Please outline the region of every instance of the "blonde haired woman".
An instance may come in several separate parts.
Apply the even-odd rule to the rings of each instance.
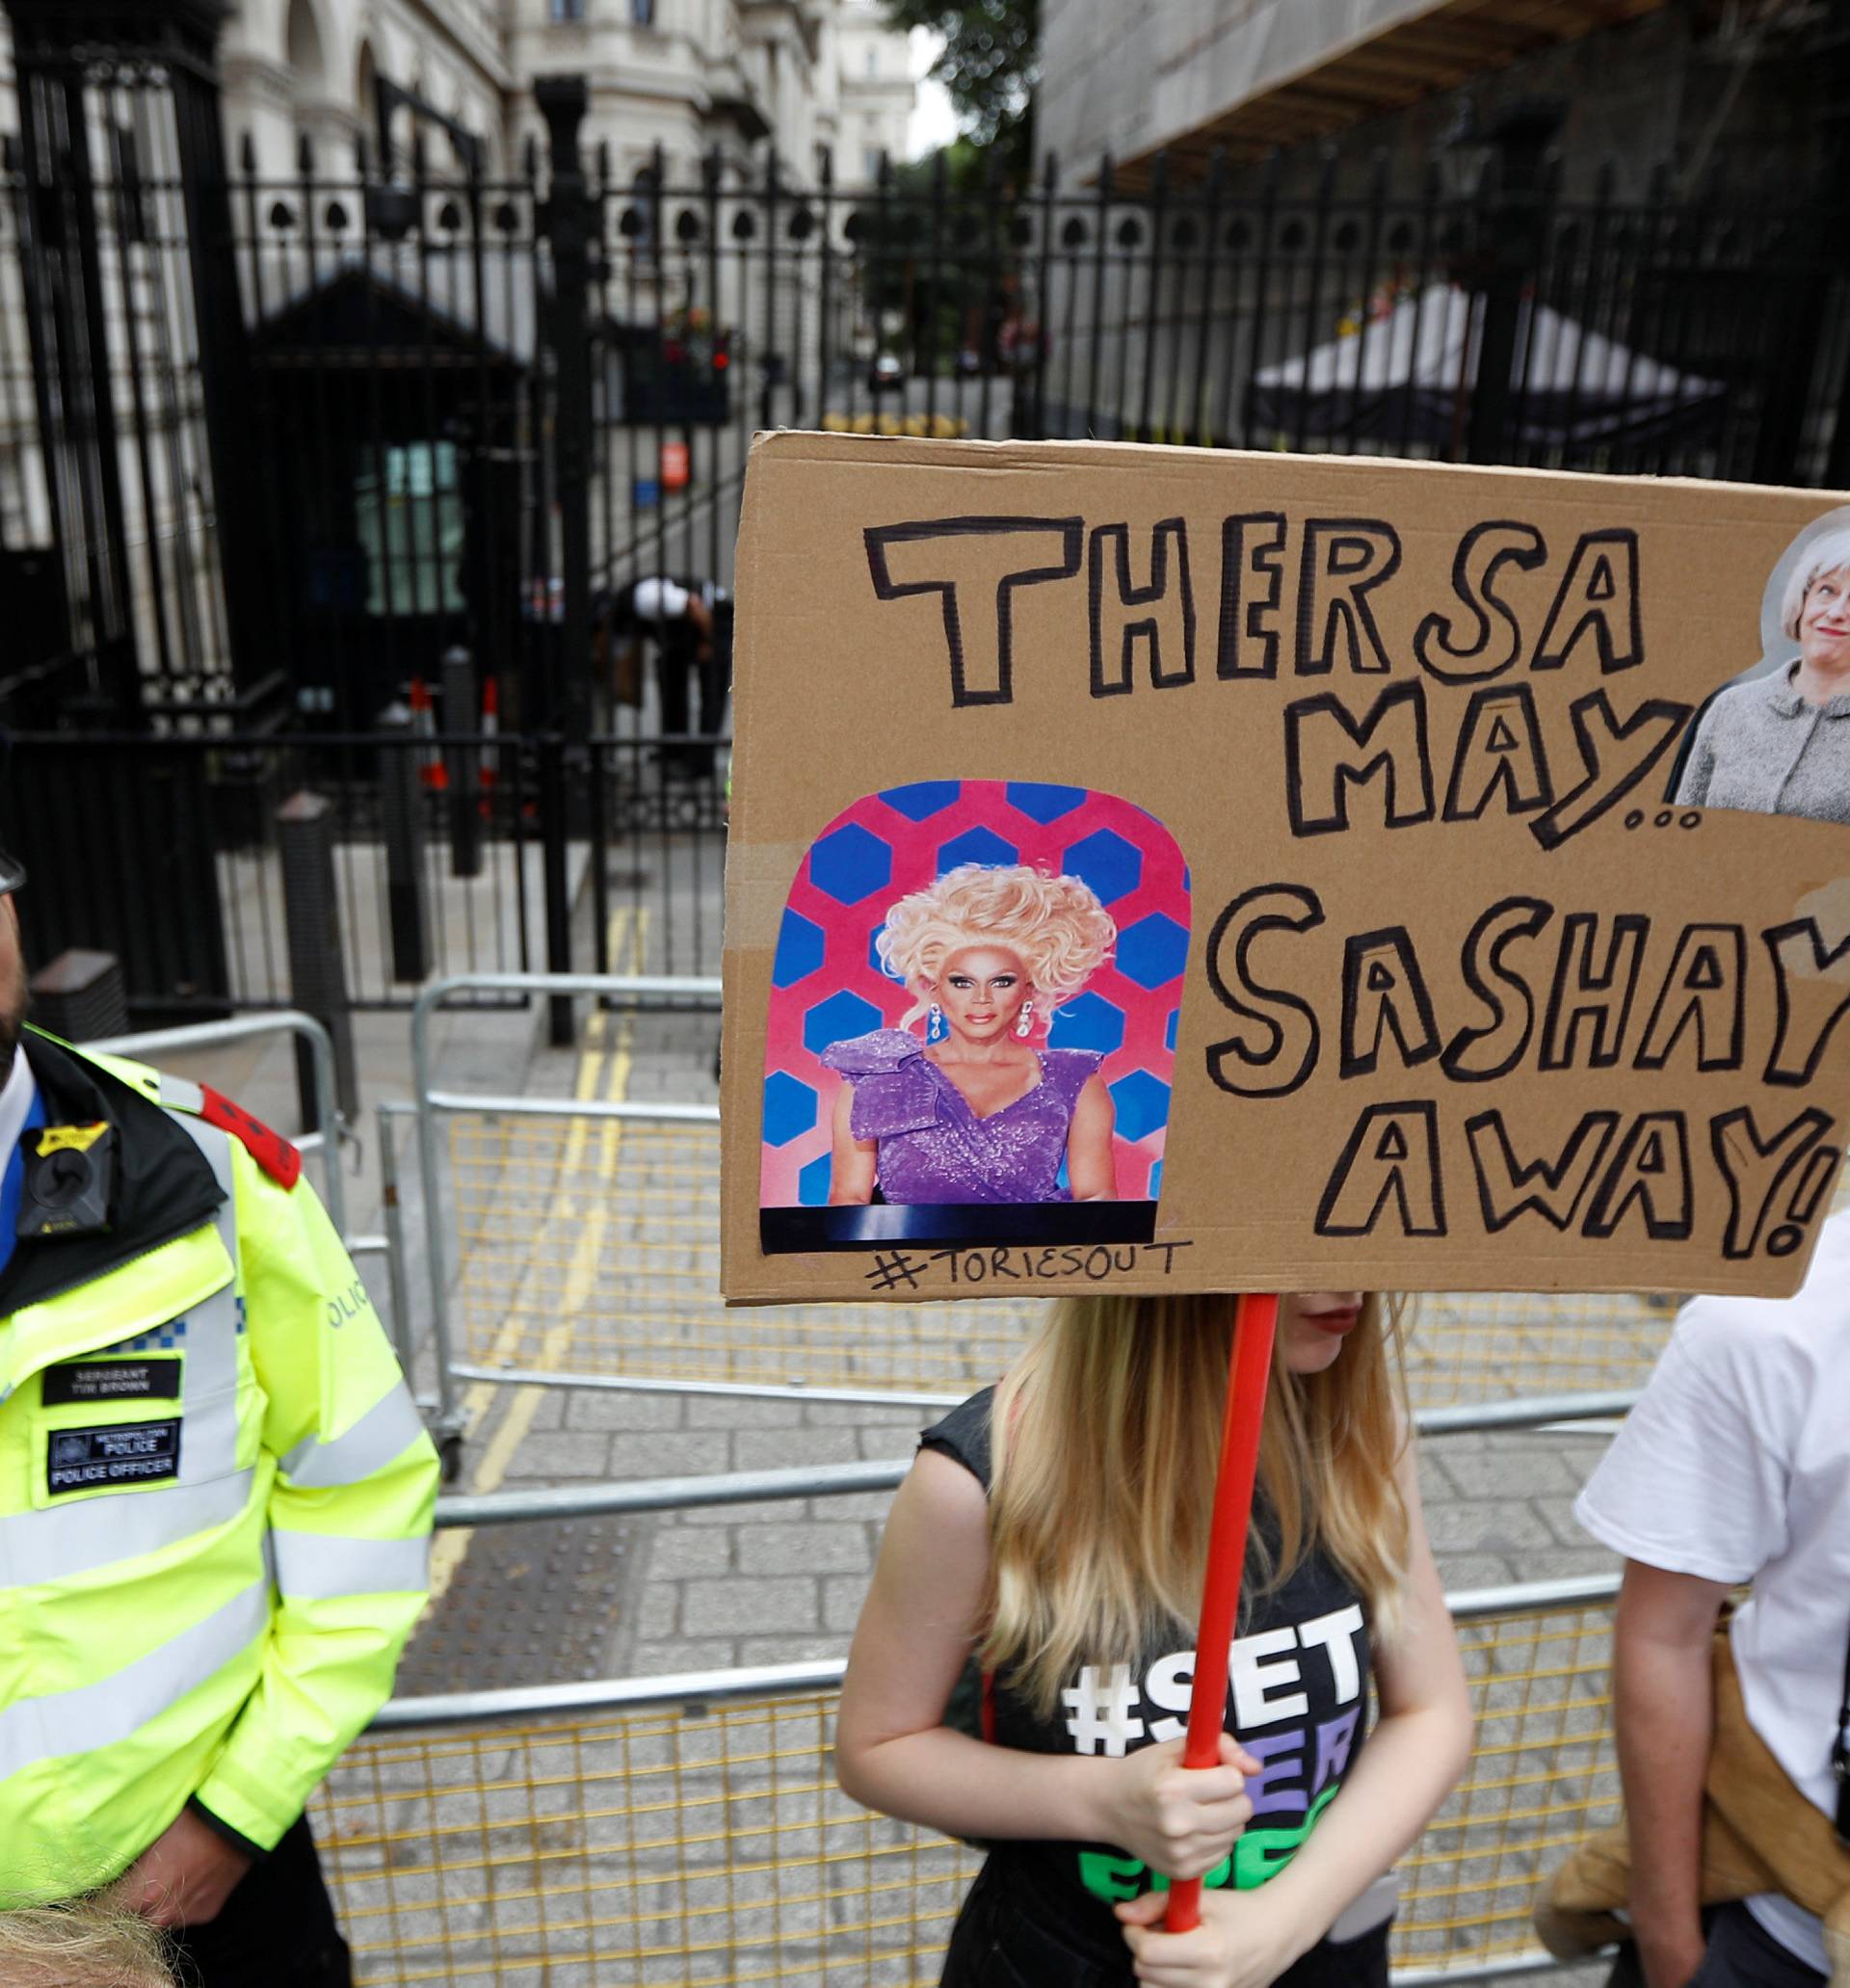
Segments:
[[[175,1988],[160,1932],[145,1919],[89,1899],[64,1906],[0,1911],[0,1980],[9,1988]]]
[[[828,1046],[820,1060],[848,1078],[837,1097],[832,1123],[832,1206],[868,1204],[878,1189],[886,1204],[1023,1204],[1115,1199],[1112,1107],[1096,1052],[1040,1047],[1058,1003],[1072,997],[1109,955],[1117,927],[1084,882],[1021,865],[965,864],[893,904],[875,944],[882,963],[915,997],[901,1025]],[[912,1024],[927,1023],[922,1042]]]
[[[1850,824],[1850,528],[1820,535],[1794,565],[1782,596],[1781,623],[1784,636],[1800,645],[1799,658],[1785,669],[1731,685],[1716,696],[1702,718],[1676,793],[1679,804],[1784,814]]]
[[[840,1786],[866,1806],[989,1844],[991,1854],[958,1919],[942,1976],[946,1988],[1112,1988],[1135,1978],[1166,1988],[1359,1988],[1386,1983],[1388,1918],[1381,1881],[1452,1788],[1469,1752],[1471,1724],[1460,1659],[1420,1514],[1412,1445],[1388,1369],[1393,1320],[1377,1297],[1320,1291],[1282,1302],[1220,1766],[1189,1771],[1179,1765],[1234,1304],[1226,1296],[1067,1299],[1006,1377],[934,1426],[895,1500],[847,1670],[835,1749]],[[992,1745],[944,1724],[952,1690],[970,1662],[983,1669]],[[1160,1928],[1167,1880],[1203,1876],[1202,1923],[1185,1934]],[[1381,1716],[1363,1735],[1371,1673]]]

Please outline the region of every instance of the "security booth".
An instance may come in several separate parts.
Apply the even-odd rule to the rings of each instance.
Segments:
[[[442,653],[460,644],[514,690],[522,624],[520,575],[533,568],[522,539],[521,480],[534,459],[532,271],[530,257],[502,256],[493,269],[422,248],[406,257],[418,267],[413,288],[383,251],[346,265],[261,316],[252,332],[251,371],[260,435],[287,464],[292,496],[274,553],[279,600],[277,630],[304,723],[325,729],[364,729],[414,676],[434,681]]]

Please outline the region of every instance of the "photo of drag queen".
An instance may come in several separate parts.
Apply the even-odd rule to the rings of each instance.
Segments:
[[[1678,804],[1792,815],[1850,825],[1850,526],[1841,526],[1802,543],[1786,574],[1779,604],[1779,632],[1799,649],[1793,661],[1731,684],[1714,698],[1702,717],[1676,789]]]
[[[1113,1107],[1096,1050],[1046,1047],[1046,1032],[1060,1004],[1076,996],[1112,953],[1117,925],[1087,883],[1024,864],[965,863],[892,904],[874,945],[882,966],[915,997],[900,1025],[828,1045],[820,1062],[845,1078],[833,1110],[830,1205],[1020,1205],[1114,1200]]]

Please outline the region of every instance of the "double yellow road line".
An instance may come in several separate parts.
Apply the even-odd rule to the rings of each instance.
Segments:
[[[595,1191],[595,1182],[614,1182],[624,1127],[619,1120],[573,1118],[558,1164],[562,1184],[584,1182],[590,1191],[568,1203],[581,1211],[562,1217],[577,1226],[553,1323],[544,1331],[537,1355],[523,1364],[539,1370],[556,1370],[564,1364],[574,1327],[591,1294],[609,1223],[612,1195]],[[589,1018],[574,1077],[573,1098],[582,1101],[619,1101],[626,1097],[632,1062],[632,1018],[597,1007]],[[479,1495],[499,1489],[517,1451],[530,1432],[545,1388],[526,1386],[514,1390],[469,1477],[468,1492]],[[648,909],[623,907],[611,913],[607,952],[614,972],[642,972],[647,952]],[[474,1533],[465,1527],[440,1532],[433,1548],[429,1607],[440,1603],[466,1556]],[[474,1382],[462,1401],[464,1451],[488,1421],[495,1402],[509,1392],[493,1382]],[[517,1310],[507,1318],[488,1358],[490,1365],[512,1359],[524,1334]],[[515,1292],[541,1273],[537,1251],[523,1277],[512,1281]],[[546,1239],[544,1228],[536,1232],[536,1243]]]

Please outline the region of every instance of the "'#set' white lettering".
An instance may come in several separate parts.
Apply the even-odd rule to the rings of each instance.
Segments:
[[[1361,1671],[1357,1645],[1364,1631],[1361,1606],[1352,1604],[1329,1614],[1233,1640],[1229,1647],[1229,1683],[1233,1704],[1233,1726],[1242,1733],[1306,1716],[1309,1702],[1303,1691],[1290,1688],[1304,1680],[1299,1651],[1320,1651],[1329,1667],[1333,1693],[1337,1702],[1346,1705],[1361,1698]],[[1145,1738],[1158,1744],[1184,1735],[1196,1656],[1191,1648],[1166,1655],[1148,1667],[1140,1691],[1125,1664],[1112,1666],[1101,1682],[1099,1666],[1084,1666],[1076,1684],[1060,1694],[1069,1713],[1066,1726],[1078,1753],[1123,1757],[1129,1741]],[[1145,1699],[1167,1715],[1145,1720],[1138,1712]]]

